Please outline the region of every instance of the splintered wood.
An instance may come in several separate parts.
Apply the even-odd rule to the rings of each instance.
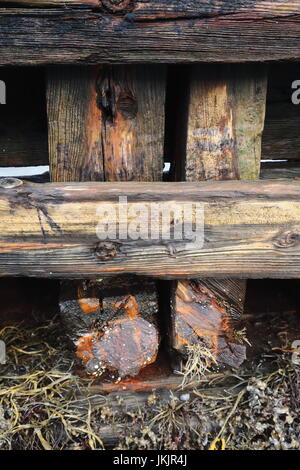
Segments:
[[[158,320],[158,301],[155,283],[146,279],[137,280],[132,278],[115,278],[101,281],[85,281],[71,282],[67,281],[62,284],[60,303],[61,314],[66,331],[76,349],[76,355],[82,362],[88,374],[98,376],[107,371],[111,371],[111,378],[120,378],[137,375],[143,368],[156,360],[159,346]]]
[[[243,311],[243,307],[245,292],[243,281],[207,279],[207,280],[180,281],[172,294],[172,321],[173,331],[171,331],[172,345],[176,351],[186,356],[186,345],[200,344],[211,351],[213,356],[218,362],[237,368],[246,358],[246,347],[239,343],[239,336],[235,328]]]

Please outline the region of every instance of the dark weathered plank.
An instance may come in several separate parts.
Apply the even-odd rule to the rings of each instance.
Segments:
[[[89,6],[114,13],[130,13],[134,19],[141,21],[146,20],[186,18],[212,17],[232,14],[241,15],[251,13],[251,18],[274,16],[289,16],[298,12],[299,14],[299,4],[298,0],[223,0],[215,2],[208,0],[139,0],[135,1],[131,0],[2,0],[2,4],[24,5],[44,7],[49,6],[63,7],[64,8]]]
[[[262,140],[262,158],[275,160],[278,159],[300,159],[300,105],[293,103],[292,96],[296,89],[292,87],[293,82],[299,79],[300,75],[299,63],[291,63],[283,67],[282,64],[273,64],[269,66],[268,81],[268,89],[266,113],[266,117]]]
[[[50,170],[51,181],[103,181],[103,163],[101,131],[102,114],[97,102],[97,79],[100,70],[96,67],[56,67],[47,69],[47,102]]]
[[[192,67],[190,73],[190,81],[188,105],[186,155],[184,172],[185,180],[190,181],[236,179],[258,179],[260,166],[261,136],[264,124],[267,86],[266,69],[262,64],[255,65],[241,64],[227,66],[220,65],[201,65]]]
[[[280,16],[280,8],[271,9],[272,13],[265,18],[264,13],[258,19],[252,10],[244,15],[226,15],[209,18],[196,17],[191,19],[157,20],[136,21],[135,16],[129,13],[122,15],[84,10],[36,9],[0,9],[0,65],[41,64],[53,64],[142,63],[157,62],[165,63],[178,62],[185,63],[202,61],[209,62],[234,62],[255,61],[300,60],[300,50],[298,46],[300,36],[300,12],[294,6],[290,16]]]
[[[263,163],[261,169],[260,174],[260,178],[265,180],[272,179],[284,179],[293,178],[300,179],[300,162],[279,162],[273,161],[275,162],[271,162]]]
[[[1,182],[0,199],[0,275],[20,275],[46,277],[94,278],[100,275],[132,273],[168,278],[203,277],[278,277],[289,278],[298,277],[300,273],[300,252],[298,243],[300,220],[300,183],[296,180],[250,182],[232,181],[196,183],[81,183],[31,184],[25,183],[15,186],[15,182]],[[141,203],[161,202],[160,210],[176,211],[181,203],[203,203],[205,212],[204,243],[203,248],[182,240],[133,240],[129,237],[123,240],[99,241],[96,233],[97,225],[104,220],[97,213],[111,202],[111,210],[118,204],[118,196],[127,196],[133,216],[136,222]],[[191,212],[184,218],[188,227],[195,221],[195,213]],[[128,225],[124,219],[121,226],[127,231]],[[143,225],[147,218],[146,213],[140,221]],[[127,212],[121,209],[121,217]],[[116,213],[116,226],[119,221]]]

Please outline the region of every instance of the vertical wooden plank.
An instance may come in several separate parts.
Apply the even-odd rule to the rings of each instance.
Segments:
[[[98,102],[103,112],[102,133],[103,156],[105,172],[105,180],[110,181],[160,181],[162,177],[163,166],[165,83],[165,66],[118,66],[103,69],[98,78]]]
[[[186,156],[182,168],[183,178],[190,181],[244,179],[254,179],[259,178],[260,167],[261,139],[264,121],[267,83],[265,65],[204,65],[192,67],[190,75],[187,128]],[[235,326],[242,313],[246,289],[246,281],[231,279],[218,280],[211,279],[199,280],[175,282],[172,297],[172,310],[171,343],[174,350],[181,353],[186,353],[188,347],[195,344],[202,345],[202,351],[210,351],[215,359],[231,366],[239,366],[245,358],[245,346],[241,344],[244,340],[243,335],[236,332]]]
[[[49,69],[48,78],[47,104],[49,121],[49,141],[51,176],[52,181],[88,181],[95,180],[118,181],[158,181],[162,179],[163,169],[165,86],[165,66],[117,66],[109,67],[76,68],[72,67]],[[124,280],[114,279],[114,299],[109,301],[101,283],[97,282],[96,297],[94,287],[85,281],[63,283],[61,287],[60,303],[62,316],[66,324],[71,325],[70,315],[78,326],[76,335],[73,326],[69,333],[77,349],[77,355],[84,363],[88,372],[98,375],[108,369],[118,376],[133,375],[156,359],[159,345],[159,337],[157,325],[145,306],[151,304],[156,311],[157,293],[152,282],[152,291],[146,288],[146,280],[142,281],[138,295],[132,295],[133,279],[127,281],[127,292],[124,291]],[[108,349],[108,345],[115,342],[123,347]],[[105,306],[109,302],[109,316]],[[86,326],[82,333],[83,318]]]
[[[264,123],[266,96],[266,70],[264,65],[253,65],[246,64],[233,66],[225,65],[204,65],[193,67],[191,72],[189,98],[189,111],[187,127],[187,136],[186,155],[184,172],[186,181],[245,179],[255,179],[259,178],[261,147],[261,137]]]
[[[52,181],[102,181],[104,177],[101,132],[102,114],[97,103],[97,80],[99,72],[99,67],[83,67],[61,66],[47,69],[47,102],[48,124],[48,135],[50,174]]]

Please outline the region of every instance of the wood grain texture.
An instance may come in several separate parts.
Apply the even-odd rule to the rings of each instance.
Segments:
[[[232,14],[206,18],[198,17],[161,20],[137,21],[131,13],[121,15],[77,9],[73,11],[61,9],[25,9],[11,8],[0,10],[0,65],[65,64],[134,63],[143,63],[158,62],[162,63],[221,62],[269,61],[282,60],[300,60],[300,51],[298,46],[300,35],[300,12],[294,9],[290,15],[280,16],[281,9],[274,7],[266,18],[263,13],[257,18],[252,10],[243,16]]]
[[[267,86],[266,70],[263,65],[205,66],[192,66],[189,99],[189,110],[188,114],[185,174],[186,181],[241,179],[255,179],[259,178],[261,147],[261,136],[264,124]]]
[[[124,66],[104,67],[99,74],[97,83],[98,103],[102,111],[102,122],[101,135],[105,181],[161,181],[163,172],[165,106],[166,70],[163,66],[145,65],[143,66]]]
[[[300,217],[300,183],[296,180],[250,182],[232,181],[193,183],[81,183],[23,184],[14,188],[9,185],[0,184],[0,272],[2,276],[26,276],[68,278],[93,278],[104,275],[131,273],[165,278],[208,277],[259,277],[290,278],[299,277],[300,269],[299,235]],[[164,210],[174,210],[183,202],[203,203],[205,213],[204,248],[197,248],[183,240],[130,240],[99,241],[95,231],[100,220],[97,211],[107,203],[118,204],[118,196],[127,196],[132,210],[137,213],[140,209],[139,203],[161,202]],[[196,221],[191,214],[192,220],[187,219],[187,225]]]
[[[113,67],[56,67],[48,69],[47,101],[49,124],[49,147],[51,176],[53,181],[118,181],[122,180],[157,181],[162,179],[163,163],[165,82],[165,66],[117,66]]]
[[[160,19],[166,20],[180,18],[184,17],[188,18],[211,17],[233,14],[241,16],[245,14],[254,18],[260,17],[277,16],[289,16],[299,12],[299,4],[298,0],[233,0],[219,0],[215,1],[205,0],[139,0],[134,1],[130,0],[2,0],[2,4],[24,5],[45,7],[43,6],[53,6],[65,8],[89,6],[114,13],[125,13],[130,12],[133,18],[140,21]]]
[[[52,181],[102,181],[104,177],[101,132],[102,114],[97,104],[97,96],[96,85],[99,71],[97,67],[55,67],[47,69],[47,98],[50,175]]]

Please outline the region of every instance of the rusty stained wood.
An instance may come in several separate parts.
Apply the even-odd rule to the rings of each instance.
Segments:
[[[75,67],[56,67],[48,69],[47,99],[49,122],[49,145],[51,176],[55,181],[136,180],[158,180],[162,179],[163,165],[165,78],[165,66],[155,66]],[[149,307],[155,303],[156,287],[152,282],[152,292],[141,287],[139,292],[134,295],[134,280],[130,278],[126,281],[122,280],[110,281],[111,286],[115,281],[115,297],[109,301],[105,292],[106,299],[100,302],[85,281],[80,281],[76,284],[71,283],[61,284],[61,298],[60,307],[66,330],[69,335],[75,329],[76,334],[73,338],[77,356],[82,360],[88,374],[103,374],[107,370],[111,371],[111,381],[120,377],[136,375],[147,365],[155,361],[159,345],[159,334],[154,319],[149,323],[145,318],[145,306],[141,306],[143,296],[147,299]],[[84,309],[90,305],[97,307],[90,315],[86,315]],[[111,314],[107,319],[107,329],[103,327],[107,311]],[[128,290],[121,295],[121,288],[124,283]],[[81,322],[85,322],[85,331],[80,326]]]
[[[201,65],[192,67],[190,74],[189,107],[187,122],[187,137],[185,167],[183,171],[187,181],[239,179],[258,179],[260,168],[261,146],[261,138],[264,125],[266,103],[267,75],[265,66],[260,64],[254,65],[247,65],[238,64],[234,65]]]
[[[155,66],[77,67],[56,67],[48,69],[47,82],[47,97],[49,132],[49,145],[50,167],[52,180],[61,181],[105,181],[131,180],[158,181],[162,178],[163,164],[165,82],[165,66]]]
[[[2,276],[27,276],[67,278],[93,278],[104,275],[113,275],[129,273],[166,278],[207,277],[258,277],[289,278],[298,277],[300,270],[299,233],[300,183],[296,180],[250,182],[232,181],[193,183],[74,183],[32,184],[27,183],[11,188],[0,185],[0,272]],[[123,240],[99,241],[95,231],[100,220],[97,211],[107,203],[118,205],[120,196],[127,196],[132,212],[141,210],[137,203],[161,202],[161,210],[174,210],[182,203],[203,203],[205,212],[204,247],[196,248],[185,240]],[[122,227],[127,231],[128,225],[125,220]],[[196,221],[193,214],[193,220],[187,220],[187,225]],[[132,220],[137,223],[137,214]]]
[[[142,66],[117,66],[104,68],[99,75],[97,85],[99,106],[102,111],[102,124],[101,135],[105,177],[105,181],[162,181],[163,169],[164,139],[166,78],[166,67],[162,65],[144,65]]]
[[[105,380],[114,381],[119,377],[135,376],[145,367],[156,360],[159,344],[159,336],[157,327],[158,311],[158,300],[155,282],[146,279],[118,278],[113,279],[85,281],[66,281],[61,284],[60,309],[65,330],[76,348],[76,355],[82,362],[88,375],[101,376],[105,374]]]
[[[164,63],[272,61],[281,60],[300,60],[300,51],[298,46],[300,35],[300,13],[297,3],[292,3],[290,9],[281,2],[277,5],[271,2],[266,10],[257,13],[251,1],[245,14],[238,13],[215,15],[196,13],[192,18],[181,15],[176,18],[140,19],[131,12],[125,11],[116,13],[83,9],[72,10],[55,8],[51,9],[41,8],[24,9],[14,8],[0,9],[0,65],[76,64],[123,63]],[[262,7],[265,2],[255,2]]]

